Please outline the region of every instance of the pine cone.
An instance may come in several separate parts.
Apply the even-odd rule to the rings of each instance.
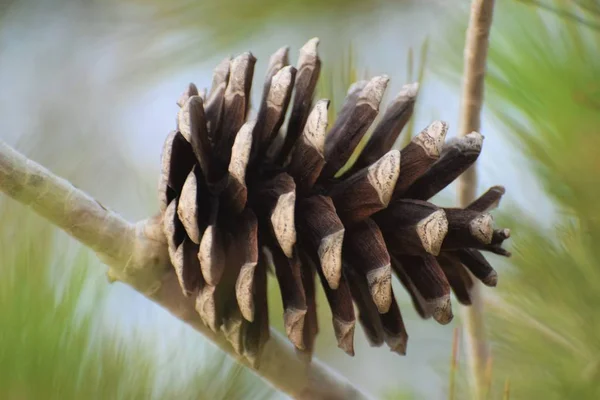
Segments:
[[[249,119],[250,93],[256,58],[249,52],[217,65],[210,91],[201,95],[192,83],[180,99],[177,127],[167,138],[163,151],[159,193],[170,257],[185,296],[195,296],[196,308],[203,321],[214,331],[222,330],[236,351],[257,365],[261,349],[269,337],[267,276],[272,267],[280,288],[287,336],[298,350],[310,356],[318,330],[315,299],[315,275],[319,277],[333,315],[333,326],[339,347],[352,356],[356,304],[358,318],[372,346],[386,344],[394,351],[405,355],[408,336],[392,288],[392,272],[401,280],[420,316],[446,324],[452,319],[450,289],[462,304],[469,304],[473,276],[489,286],[496,286],[497,275],[480,251],[509,255],[501,246],[510,231],[494,229],[490,210],[496,206],[505,190],[494,186],[465,209],[441,208],[428,201],[476,161],[481,151],[483,136],[475,132],[446,143],[447,124],[437,120],[424,129],[401,151],[391,148],[412,114],[419,85],[405,85],[386,110],[353,166],[340,176],[339,171],[346,164],[377,115],[388,80],[385,75],[352,84],[336,121],[328,132],[328,100],[312,101],[321,65],[317,53],[318,39],[312,39],[301,49],[297,69],[288,65],[288,50],[284,47],[271,56],[257,116]],[[286,128],[281,129],[290,103],[291,111]]]

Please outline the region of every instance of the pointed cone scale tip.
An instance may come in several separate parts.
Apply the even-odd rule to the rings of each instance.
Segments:
[[[429,307],[431,307],[432,313],[433,318],[440,324],[445,325],[451,322],[453,318],[453,315],[450,297],[451,296],[448,295],[435,299],[429,301]]]
[[[347,92],[347,96],[351,95],[351,94],[362,91],[365,87],[369,81],[365,80],[361,80],[355,82],[350,85]]]
[[[496,287],[498,282],[498,276],[496,271],[491,271],[489,275],[482,280],[482,284],[483,283],[487,286],[492,287]]]
[[[267,101],[268,105],[272,107],[283,107],[286,98],[287,88],[292,84],[293,72],[294,67],[289,65],[284,67],[275,74],[272,80],[271,88]]]
[[[247,263],[241,267],[236,284],[236,297],[241,314],[248,321],[252,323],[254,319],[255,307],[253,300],[254,274],[257,263]]]
[[[432,158],[438,158],[442,152],[448,128],[448,124],[443,121],[435,121],[413,138],[413,142],[423,148],[428,156]]]
[[[505,186],[497,185],[492,187],[491,186],[490,190],[494,190],[500,192],[498,193],[505,194],[506,192]]]
[[[420,86],[418,82],[415,82],[403,85],[399,93],[398,97],[409,98],[415,98],[418,94],[419,88]]]
[[[334,317],[333,320],[334,331],[338,342],[338,347],[344,351],[347,355],[353,356],[355,355],[354,348],[354,343],[355,321],[347,322]]]
[[[436,256],[439,255],[440,250],[445,237],[448,232],[448,221],[445,212],[441,209],[434,212],[418,223],[417,230],[419,236],[423,247],[428,253]]]
[[[312,55],[316,56],[317,55],[317,51],[320,41],[318,37],[314,37],[305,43],[300,50],[300,52],[305,54],[308,55]]]
[[[391,269],[391,265],[389,264],[383,267],[367,272],[367,279],[370,292],[373,300],[380,314],[384,314],[388,312],[390,308],[392,300],[392,290]]]
[[[286,45],[278,49],[270,58],[269,62],[270,64],[275,62],[282,61],[287,61],[289,51],[290,47]]]
[[[407,349],[408,335],[403,331],[400,336],[396,336],[386,335],[386,341],[389,347],[391,352],[394,352],[400,355],[405,356],[407,353]]]
[[[289,308],[284,313],[285,329],[288,337],[295,347],[303,351],[305,347],[303,339],[303,333],[305,321],[307,310],[293,309]]]
[[[458,149],[463,152],[472,152],[477,153],[481,152],[482,147],[484,139],[483,135],[479,133],[474,131],[464,136],[461,140],[457,142]]]
[[[364,102],[368,104],[372,107],[377,110],[379,109],[379,105],[382,99],[386,89],[390,78],[386,75],[380,75],[382,76],[377,76],[371,79],[364,88],[361,93],[357,105]]]

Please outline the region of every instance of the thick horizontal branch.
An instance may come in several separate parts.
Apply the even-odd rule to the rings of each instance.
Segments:
[[[0,140],[0,190],[12,198],[26,205],[96,252],[101,260],[110,267],[112,277],[122,281],[163,307],[201,333],[220,348],[243,364],[249,367],[249,361],[240,357],[223,334],[212,332],[201,320],[194,307],[194,299],[184,297],[176,275],[168,260],[167,242],[163,232],[161,218],[151,218],[133,225],[63,179],[56,176],[43,167],[25,157]],[[273,386],[296,399],[365,399],[368,397],[316,359],[308,364],[298,357],[292,346],[279,334],[272,330],[270,339],[265,345],[261,359],[260,367],[254,371]]]
[[[110,266],[115,276],[126,275],[135,276],[144,293],[158,289],[150,287],[169,267],[166,239],[158,226],[158,232],[147,231],[148,227],[144,224],[133,225],[117,214],[107,209],[100,203],[65,180],[52,174],[49,170],[30,160],[0,140],[0,190],[12,198],[30,207],[36,212],[94,251],[103,262]],[[138,267],[144,265],[143,276],[138,277]]]

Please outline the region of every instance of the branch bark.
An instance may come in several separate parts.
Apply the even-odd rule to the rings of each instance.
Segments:
[[[484,94],[484,81],[489,40],[489,36],[493,17],[494,0],[472,0],[470,16],[464,52],[464,65],[459,134],[463,136],[471,132],[480,130],[481,120],[481,112]],[[489,354],[483,317],[483,300],[481,291],[482,287],[480,282],[476,280],[471,295],[472,303],[471,307],[462,307],[461,312],[465,329],[464,335],[472,396],[476,399],[480,399],[483,395],[485,386],[485,368]],[[460,206],[465,207],[475,199],[477,175],[474,163],[458,180],[458,198]]]
[[[166,239],[163,233],[161,218],[155,217],[132,224],[103,206],[88,195],[15,150],[0,140],[0,190],[12,198],[30,207],[36,212],[94,251],[109,268],[109,277],[127,284],[145,296],[168,310],[175,316],[191,326],[239,362],[249,367],[248,362],[238,356],[222,333],[212,332],[201,320],[194,307],[194,300],[183,296],[175,273],[169,262]],[[317,360],[307,363],[297,356],[292,346],[278,333],[272,330],[270,340],[266,343],[259,368],[253,370],[270,384],[293,398],[302,399],[367,399],[367,396],[342,377]]]

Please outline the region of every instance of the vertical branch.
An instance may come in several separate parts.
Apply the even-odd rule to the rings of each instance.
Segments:
[[[463,136],[471,132],[480,130],[484,90],[484,81],[489,40],[489,36],[493,14],[494,0],[473,0],[472,2],[464,52],[464,65],[459,134]],[[467,308],[463,307],[461,311],[463,317],[465,345],[472,397],[479,400],[482,396],[485,385],[485,369],[489,350],[485,335],[485,329],[483,317],[483,303],[480,283],[476,282],[472,289],[472,306]],[[475,195],[477,178],[475,164],[458,179],[458,199],[460,206],[465,206],[475,199]]]

